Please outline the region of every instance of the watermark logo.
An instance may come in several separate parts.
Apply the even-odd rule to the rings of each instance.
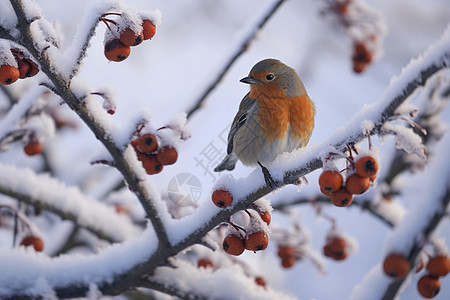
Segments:
[[[190,173],[180,173],[171,179],[168,185],[168,197],[175,205],[184,207],[193,205],[201,198],[202,188],[200,180],[194,175]]]

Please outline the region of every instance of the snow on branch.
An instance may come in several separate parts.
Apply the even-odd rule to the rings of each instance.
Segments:
[[[28,169],[21,169],[11,166],[0,164],[0,193],[7,195],[33,205],[37,205],[45,209],[57,214],[63,218],[71,220],[102,238],[114,242],[120,242],[136,236],[142,231],[137,227],[126,217],[115,212],[113,208],[95,200],[85,196],[75,187],[69,187],[57,180],[46,175],[39,175]]]
[[[146,212],[147,216],[151,221],[159,238],[160,243],[167,244],[167,238],[166,231],[159,216],[159,210],[163,205],[156,206],[154,202],[158,202],[159,197],[154,188],[149,188],[149,183],[143,183],[142,177],[135,173],[136,166],[133,162],[137,161],[135,155],[131,159],[130,154],[131,152],[124,149],[122,144],[118,146],[112,135],[107,129],[111,128],[113,121],[102,109],[97,109],[92,105],[87,105],[93,102],[85,99],[90,93],[83,84],[66,79],[64,70],[56,68],[55,63],[60,60],[54,57],[58,49],[48,48],[41,49],[37,46],[34,35],[30,28],[30,24],[25,12],[25,3],[20,0],[10,0],[18,21],[21,36],[17,40],[39,63],[41,68],[53,85],[52,91],[62,98],[75,113],[79,116],[95,135],[100,142],[102,142],[115,161],[115,166],[122,174],[130,189],[134,191]],[[112,126],[118,129],[119,126]]]
[[[177,260],[174,267],[162,267],[157,269],[153,275],[147,277],[141,281],[140,286],[158,290],[171,295],[175,295],[182,299],[221,299],[225,298],[230,299],[295,299],[295,298],[268,288],[256,285],[254,278],[244,273],[240,267],[236,266],[215,269],[205,268],[199,268],[187,262]],[[214,280],[208,280],[214,275]]]
[[[396,110],[418,89],[422,87],[432,76],[440,70],[450,66],[450,27],[438,42],[430,47],[426,52],[407,66],[399,77],[393,79],[381,99],[373,104],[366,106],[343,127],[336,130],[328,139],[321,143],[280,155],[268,168],[278,185],[297,184],[299,178],[323,166],[319,154],[327,151],[330,144],[338,151],[343,152],[347,151],[347,145],[358,143],[367,136],[368,127],[363,125],[369,123],[374,125],[369,131],[370,134],[385,134],[382,129],[383,125],[387,122],[396,114]],[[216,189],[223,188],[230,192],[235,200],[229,212],[233,213],[247,207],[247,205],[272,191],[265,184],[259,170],[255,170],[245,179],[235,180],[229,176],[221,178],[216,184]]]
[[[425,174],[418,176],[417,180],[412,182],[409,190],[413,191],[408,196],[414,200],[410,202],[413,206],[409,208],[402,221],[388,236],[385,247],[385,255],[393,253],[400,254],[406,258],[411,266],[415,266],[418,258],[428,241],[430,241],[435,230],[446,215],[450,206],[450,165],[441,163],[447,159],[448,150],[450,146],[450,136],[448,132],[439,145],[437,152],[438,154],[430,165]],[[393,299],[402,287],[404,283],[409,281],[408,276],[402,279],[394,280],[383,274],[382,267],[378,265],[372,269],[372,270],[354,290],[351,299]],[[372,294],[368,292],[375,286],[377,287],[377,292]],[[439,176],[427,176],[427,174],[439,174]],[[414,268],[410,268],[413,270],[409,273],[414,273]],[[372,298],[368,298],[370,294]]]

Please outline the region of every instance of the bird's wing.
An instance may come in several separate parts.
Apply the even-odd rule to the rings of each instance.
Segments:
[[[233,140],[234,136],[239,128],[243,126],[247,119],[249,112],[253,109],[256,104],[256,100],[250,98],[248,93],[242,100],[240,104],[239,109],[234,119],[229,132],[228,139],[227,154],[231,153],[233,149]]]

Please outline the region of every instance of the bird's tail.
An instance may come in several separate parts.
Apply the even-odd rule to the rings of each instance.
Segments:
[[[232,152],[226,156],[223,160],[214,170],[216,172],[220,172],[224,170],[229,170],[229,171],[233,170],[238,159],[236,155]]]

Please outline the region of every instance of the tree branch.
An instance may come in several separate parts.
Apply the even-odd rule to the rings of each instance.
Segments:
[[[93,199],[85,198],[78,189],[72,187],[68,187],[57,180],[44,175],[37,175],[33,172],[27,169],[23,170],[10,166],[0,165],[0,193],[32,205],[35,205],[54,213],[65,219],[70,220],[101,238],[113,242],[120,242],[136,235],[141,231],[123,216],[118,215],[113,209]],[[23,188],[22,184],[15,184],[18,182],[24,182],[28,188]]]
[[[134,191],[152,223],[161,245],[168,245],[168,240],[165,228],[158,214],[158,210],[150,199],[150,195],[143,183],[141,179],[137,177],[132,167],[126,158],[124,149],[117,147],[114,141],[101,122],[88,109],[85,102],[81,101],[70,88],[70,81],[66,81],[63,75],[58,73],[56,69],[52,67],[52,60],[49,56],[47,51],[40,52],[35,46],[34,40],[27,20],[24,11],[24,7],[21,0],[10,0],[18,19],[18,29],[20,30],[21,36],[18,42],[26,48],[30,53],[34,57],[39,61],[42,70],[54,85],[54,90],[68,105],[81,118],[94,134],[98,140],[102,142],[105,147],[114,159],[116,163],[116,167],[122,174],[130,189]]]
[[[217,86],[236,60],[246,51],[260,30],[274,14],[285,0],[274,0],[267,8],[263,10],[259,16],[255,19],[255,23],[250,24],[247,30],[242,34],[242,38],[234,49],[230,52],[222,65],[216,75],[210,77],[210,82],[206,86],[205,90],[201,93],[196,103],[187,111],[187,119],[196,111],[203,106],[209,95]]]

